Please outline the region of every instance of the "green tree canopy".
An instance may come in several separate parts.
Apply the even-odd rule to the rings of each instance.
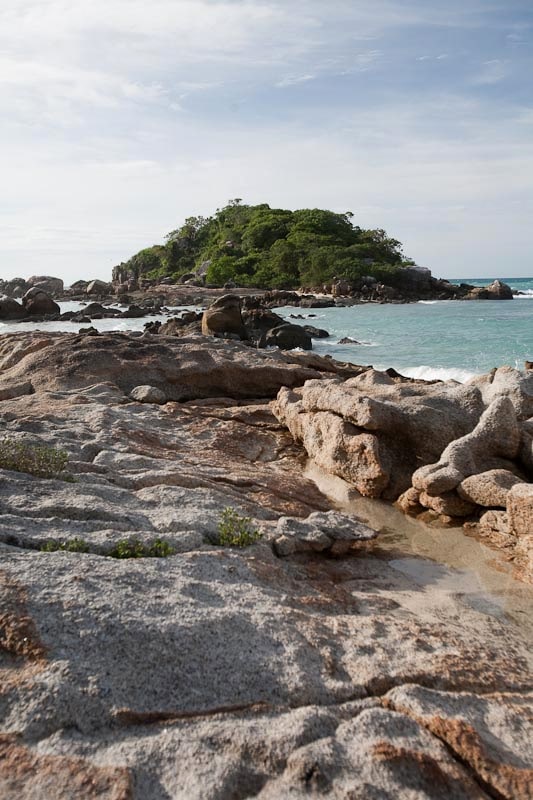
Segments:
[[[389,237],[383,229],[363,229],[353,224],[351,212],[339,213],[321,209],[302,209],[294,211],[270,208],[268,204],[246,205],[237,197],[210,217],[194,216],[186,218],[182,226],[168,233],[165,244],[144,249],[130,259],[126,266],[135,266],[135,274],[158,278],[169,275],[175,278],[186,272],[195,271],[206,261],[210,262],[207,272],[207,282],[222,284],[232,280],[238,285],[272,288],[296,288],[303,285],[319,285],[335,278],[355,279],[363,275],[385,276],[392,283],[400,265],[414,262],[404,259],[400,242]]]

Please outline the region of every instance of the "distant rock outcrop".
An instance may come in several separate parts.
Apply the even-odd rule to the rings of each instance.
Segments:
[[[22,303],[26,311],[26,314],[30,316],[40,316],[55,315],[60,313],[60,307],[50,296],[47,292],[37,287],[32,287],[24,295],[22,299]]]
[[[28,279],[28,286],[40,289],[52,296],[63,294],[64,288],[64,284],[62,279],[49,276],[33,276]]]
[[[485,287],[472,287],[466,297],[466,299],[493,300],[509,300],[513,299],[513,292],[509,286],[499,280],[497,280]]]

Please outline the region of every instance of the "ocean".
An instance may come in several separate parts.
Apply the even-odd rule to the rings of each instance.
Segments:
[[[313,345],[316,352],[354,363],[371,365],[378,369],[394,368],[407,377],[444,380],[451,378],[462,382],[504,364],[523,369],[524,360],[533,360],[533,278],[504,279],[512,288],[524,293],[510,301],[425,301],[402,305],[367,304],[344,308],[305,310],[298,308],[285,308],[276,310],[290,321],[312,324],[330,331],[330,338],[314,340]],[[478,286],[488,285],[493,279],[466,279],[462,282]],[[356,339],[359,344],[338,344],[345,337]],[[291,320],[291,315],[315,315],[304,320]]]
[[[378,369],[394,368],[405,376],[429,379],[454,379],[462,382],[504,364],[522,369],[525,360],[533,360],[533,278],[504,279],[513,288],[525,294],[510,301],[425,301],[403,305],[383,304],[366,304],[343,308],[307,309],[286,307],[275,310],[288,321],[300,324],[310,324],[329,331],[329,338],[313,340],[315,352],[353,363],[373,366]],[[94,320],[91,324],[100,331],[121,330],[143,330],[145,322],[157,319],[166,320],[166,316],[151,316],[146,318]],[[0,323],[0,333],[29,330],[76,331],[81,327],[79,323],[51,322],[47,323]],[[493,279],[466,279],[462,282],[480,286],[490,283]],[[62,311],[80,309],[80,303],[61,303]],[[339,344],[344,337],[355,339],[357,343]],[[292,319],[300,314],[303,319]]]

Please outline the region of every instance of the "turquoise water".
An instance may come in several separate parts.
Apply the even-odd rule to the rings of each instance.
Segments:
[[[348,308],[306,309],[285,307],[277,310],[280,315],[299,324],[307,323],[329,330],[329,339],[314,340],[313,346],[316,352],[330,355],[341,360],[383,369],[391,367],[410,377],[433,378],[464,380],[504,364],[522,368],[524,360],[533,360],[533,278],[504,279],[513,288],[526,294],[511,301],[436,301],[399,305],[364,304]],[[165,316],[139,318],[94,320],[91,325],[102,331],[117,330],[133,330],[142,331],[146,322]],[[0,323],[0,333],[39,329],[48,330],[77,331],[81,324],[66,322],[44,323]],[[480,286],[489,283],[494,279],[468,279],[463,281]],[[81,308],[79,303],[61,303],[63,311]],[[355,338],[360,344],[338,344],[342,337]],[[293,320],[291,314],[306,317]]]
[[[533,360],[533,279],[505,279],[508,284],[520,291],[528,292],[525,296],[508,301],[435,301],[401,305],[385,305],[367,304],[344,308],[318,309],[309,311],[296,308],[277,309],[278,313],[292,321],[304,324],[302,320],[291,320],[290,314],[317,315],[304,321],[331,332],[330,339],[314,340],[313,345],[317,352],[355,363],[372,365],[380,370],[391,367],[410,377],[435,378],[464,380],[504,364],[522,369],[524,360]],[[338,344],[339,340],[345,337],[355,338],[361,344]],[[476,285],[486,285],[491,279],[476,279]],[[474,279],[463,281],[474,284]]]

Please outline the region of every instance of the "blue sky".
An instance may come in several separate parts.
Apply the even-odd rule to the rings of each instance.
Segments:
[[[0,196],[0,277],[52,273],[70,281],[82,277],[109,278],[112,266],[162,238],[191,214],[209,214],[235,196],[280,207],[321,207],[354,212],[357,225],[383,228],[404,243],[405,253],[441,277],[533,275],[533,0],[285,0],[90,0],[5,0],[0,9],[0,171],[3,191]]]

